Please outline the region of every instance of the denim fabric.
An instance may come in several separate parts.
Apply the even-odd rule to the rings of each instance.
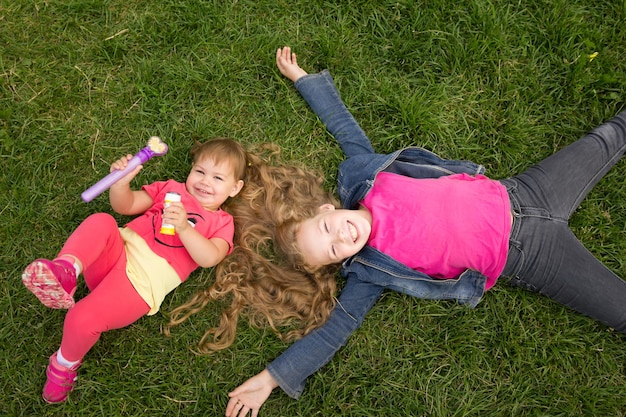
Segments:
[[[295,343],[267,367],[269,371],[286,393],[294,398],[298,398],[303,390],[306,378],[329,361],[348,338],[361,324],[365,316],[385,289],[399,291],[419,298],[438,299],[452,299],[472,307],[478,303],[483,295],[486,277],[475,271],[465,271],[458,279],[438,280],[413,270],[371,247],[366,247],[356,255],[345,261],[342,266],[342,273],[347,279],[338,301],[338,305],[324,325]],[[415,147],[403,149],[388,155],[374,153],[370,141],[344,105],[328,71],[303,77],[296,81],[295,86],[337,141],[348,158],[340,164],[338,178],[340,198],[344,207],[355,208],[370,190],[377,173],[383,170],[418,178],[434,178],[455,173],[482,174],[485,167],[466,161],[445,160],[426,150]]]
[[[511,282],[539,291],[560,302],[623,331],[626,309],[620,307],[620,300],[626,300],[626,285],[591,256],[571,234],[567,226],[567,218],[597,181],[623,155],[626,123],[623,112],[614,122],[601,126],[584,138],[520,175],[503,181],[509,192],[515,217],[505,273],[514,276]],[[451,280],[437,280],[410,269],[371,247],[367,247],[343,263],[341,272],[347,279],[337,306],[326,323],[295,343],[266,367],[282,389],[294,399],[301,395],[307,377],[326,364],[361,324],[365,316],[386,288],[422,298],[437,299],[453,299],[470,306],[475,306],[483,295],[485,277],[474,271],[466,271],[459,278]],[[368,138],[345,107],[328,71],[301,77],[294,85],[336,139],[348,158],[339,166],[338,191],[344,208],[355,208],[370,190],[377,173],[384,170],[418,178],[433,178],[454,173],[482,174],[485,168],[472,162],[445,160],[422,148],[407,148],[388,155],[375,154]]]
[[[337,141],[348,158],[340,164],[338,176],[338,191],[343,207],[354,209],[372,188],[376,174],[382,170],[417,178],[433,178],[458,173],[466,173],[472,175],[484,173],[484,167],[468,161],[444,160],[433,153],[421,148],[413,147],[400,150],[388,155],[375,153],[368,138],[345,106],[328,71],[324,69],[321,73],[308,75],[297,80],[295,85],[303,97]],[[346,260],[342,266],[342,273],[347,279],[354,278],[421,298],[436,299],[454,299],[461,303],[474,307],[483,295],[485,278],[482,274],[468,270],[456,279],[447,280],[433,279],[426,275],[409,268],[377,250],[370,247],[366,247],[356,255]],[[350,311],[350,306],[342,305],[346,310]]]
[[[593,187],[626,152],[626,110],[611,120],[598,127],[585,136],[519,175],[502,181],[508,190],[514,215],[508,259],[502,275],[511,277],[511,284],[543,294],[570,308],[593,318],[621,332],[626,332],[626,282],[609,270],[584,247],[569,229],[568,222],[571,215]]]

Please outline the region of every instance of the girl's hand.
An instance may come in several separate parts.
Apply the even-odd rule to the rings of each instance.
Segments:
[[[280,72],[289,79],[294,82],[301,77],[308,73],[298,66],[296,54],[291,52],[290,47],[286,46],[283,48],[278,48],[276,54],[276,60],[277,66]]]
[[[185,208],[181,202],[172,202],[168,207],[164,208],[162,217],[165,222],[174,226],[176,232],[180,233],[190,226],[187,220],[187,214]]]
[[[128,162],[132,159],[133,156],[129,154],[119,159],[111,164],[110,171],[111,172],[118,170],[123,170],[128,166]],[[132,171],[127,174],[111,187],[117,186],[124,185],[124,186],[129,185],[132,180],[139,172],[144,166],[140,165]]]
[[[266,369],[255,376],[249,379],[229,394],[231,398],[228,403],[226,411],[226,417],[245,417],[250,410],[252,417],[257,417],[260,408],[268,398],[274,388],[278,386],[276,381]]]

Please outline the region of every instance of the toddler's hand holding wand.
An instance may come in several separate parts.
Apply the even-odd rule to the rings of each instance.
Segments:
[[[81,194],[81,198],[86,202],[89,202],[109,188],[123,177],[133,170],[147,161],[154,156],[160,156],[165,154],[168,149],[167,145],[161,141],[159,137],[154,136],[149,139],[146,147],[142,149],[134,156],[129,160],[127,165],[124,169],[120,169],[113,171]]]

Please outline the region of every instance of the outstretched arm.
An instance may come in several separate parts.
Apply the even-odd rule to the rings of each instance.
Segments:
[[[151,197],[144,190],[131,190],[130,183],[144,166],[140,165],[130,172],[110,187],[109,194],[110,203],[114,211],[123,215],[136,215],[144,212],[152,205],[153,201]],[[125,169],[133,156],[130,154],[115,161],[111,166],[110,171],[121,170]]]
[[[226,411],[226,417],[245,417],[250,410],[252,417],[256,417],[260,408],[271,394],[272,390],[278,386],[277,381],[272,376],[266,368],[265,370],[249,379],[229,394],[230,398]]]
[[[350,276],[330,317],[323,325],[297,341],[282,354],[267,366],[265,370],[248,380],[229,394],[231,398],[228,405],[226,416],[231,417],[244,417],[250,410],[252,417],[257,415],[259,409],[267,399],[275,387],[279,386],[291,397],[298,398],[303,391],[306,379],[332,359],[334,355],[346,342],[351,335],[361,324],[367,313],[383,292],[383,287],[370,283],[358,280],[355,276]]]
[[[277,49],[276,58],[277,66],[282,74],[294,82],[294,85],[331,134],[338,142],[346,156],[350,157],[362,154],[369,154],[374,152],[369,139],[344,104],[331,76],[326,70],[316,74],[309,74],[298,65],[296,54],[291,52],[291,48],[287,47]]]
[[[283,48],[278,48],[276,54],[276,60],[277,66],[281,73],[282,74],[293,82],[295,83],[298,79],[307,74],[307,72],[300,68],[297,62],[297,58],[295,53],[291,52],[290,47],[286,46]]]

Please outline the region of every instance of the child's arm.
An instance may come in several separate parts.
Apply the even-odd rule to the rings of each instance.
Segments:
[[[297,62],[297,57],[295,53],[292,53],[290,47],[286,46],[283,48],[278,48],[276,54],[276,63],[279,70],[283,75],[295,83],[298,79],[308,74],[307,72],[300,67]]]
[[[355,275],[351,274],[329,319],[321,326],[297,341],[271,363],[260,373],[250,379],[230,393],[231,399],[226,413],[227,417],[243,416],[234,405],[238,399],[255,415],[276,386],[280,386],[288,395],[297,399],[301,394],[307,378],[331,360],[335,353],[343,346],[354,331],[359,328],[367,313],[382,294],[384,287],[359,280]]]
[[[135,215],[145,212],[154,202],[147,192],[140,190],[135,191],[130,188],[130,183],[143,167],[140,165],[110,187],[109,194],[110,203],[113,210],[122,215]],[[118,170],[122,170],[128,165],[128,161],[132,160],[132,155],[128,155],[114,162],[111,166],[110,171]]]
[[[292,53],[288,46],[277,50],[276,57],[277,65],[281,73],[294,82],[294,86],[326,127],[329,132],[338,142],[344,153],[348,157],[364,154],[374,153],[371,142],[344,104],[330,74],[326,71],[316,74],[308,74],[298,65],[295,53]]]
[[[241,413],[245,416],[247,411],[251,411],[251,417],[256,417],[260,408],[270,395],[274,388],[278,387],[278,384],[267,369],[247,380],[228,395],[231,397],[227,405],[226,414],[227,417],[234,417]]]
[[[175,230],[179,238],[194,261],[200,266],[206,268],[215,266],[225,258],[229,249],[229,244],[223,238],[207,238],[200,233],[194,228],[190,226],[187,220],[187,213],[182,203],[176,202],[169,205],[163,212],[163,220],[168,223],[174,225]]]

